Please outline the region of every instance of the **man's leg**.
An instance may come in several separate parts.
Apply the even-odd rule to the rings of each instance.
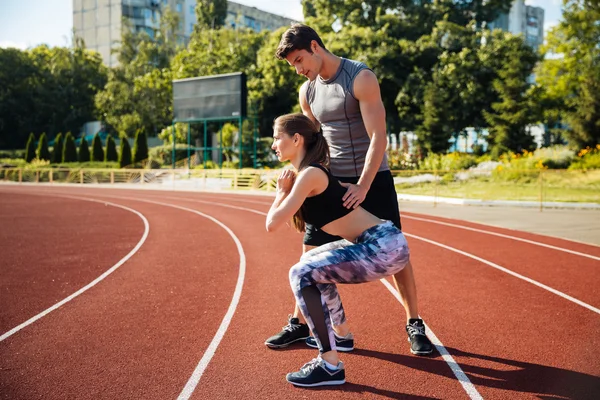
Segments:
[[[417,300],[417,293],[412,264],[409,262],[403,270],[393,275],[395,284],[403,303],[407,315],[406,329],[411,348],[412,353],[418,355],[426,355],[431,354],[433,350],[433,346],[431,342],[427,337],[425,331],[425,326],[418,313]]]

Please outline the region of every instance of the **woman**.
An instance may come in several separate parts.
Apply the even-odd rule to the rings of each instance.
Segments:
[[[341,236],[343,240],[318,247],[305,253],[299,262],[290,269],[290,283],[298,304],[314,336],[320,351],[319,356],[303,366],[299,371],[287,374],[287,381],[298,386],[336,385],[345,383],[345,372],[343,363],[339,361],[330,314],[343,315],[343,309],[335,284],[340,283],[365,283],[395,274],[409,263],[409,250],[402,232],[389,221],[383,221],[360,207],[349,209],[343,206],[342,198],[347,190],[328,172],[329,151],[326,141],[309,118],[301,114],[289,114],[276,118],[274,126],[274,141],[272,147],[280,161],[290,161],[297,172],[285,169],[278,178],[276,196],[267,216],[266,225],[267,232],[273,232],[292,218],[296,229],[303,232],[306,221],[332,235]]]

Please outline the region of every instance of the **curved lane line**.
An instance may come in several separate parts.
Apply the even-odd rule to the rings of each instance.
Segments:
[[[124,209],[138,215],[143,221],[145,229],[143,236],[132,250],[116,264],[90,283],[64,299],[38,314],[23,323],[0,336],[0,342],[6,339],[34,322],[60,307],[88,290],[104,279],[131,258],[141,247],[147,238],[149,231],[149,224],[144,215],[137,211],[128,207],[113,203],[104,201],[81,197],[50,194],[57,197],[68,198],[101,203]]]
[[[484,399],[479,393],[462,370],[456,361],[452,357],[428,325],[427,328],[430,336],[436,348],[442,356],[471,399],[476,400]],[[192,199],[178,198],[174,199],[202,203],[246,211],[258,214],[264,216],[268,215],[265,213],[257,210],[205,201]],[[401,304],[403,304],[401,299],[396,290],[385,279],[381,279],[381,281],[396,298]],[[189,397],[193,391],[193,387],[191,392],[186,393],[187,397],[183,397],[185,390],[182,393],[178,399],[179,400],[189,399]]]
[[[500,233],[454,224],[425,218],[415,217],[404,215],[402,215],[401,219],[411,219],[420,221],[433,223],[456,228],[482,233],[505,238],[523,242],[564,252],[600,261],[600,257],[595,256],[588,254],[568,249],[547,244]],[[594,246],[595,245],[587,244],[586,245]]]
[[[196,210],[172,204],[149,200],[129,197],[106,195],[99,195],[114,198],[145,202],[174,208],[194,213],[206,218],[214,222],[225,230],[231,237],[235,243],[240,257],[240,262],[238,278],[232,299],[229,307],[215,335],[182,391],[178,397],[178,400],[186,400],[190,398],[199,382],[200,379],[215,353],[230,324],[239,302],[245,277],[246,265],[246,257],[242,245],[240,241],[230,228],[215,218],[209,215]]]
[[[512,271],[499,265],[474,255],[457,249],[416,235],[404,233],[406,236],[414,238],[446,249],[463,255],[488,265],[501,271],[523,280],[548,291],[572,302],[588,309],[600,315],[600,309],[597,308],[566,294],[532,279]]]
[[[584,257],[600,261],[600,257],[564,248],[543,243],[514,236],[470,227],[446,222],[402,214],[401,219],[409,219],[432,223],[438,224],[461,229],[469,230],[475,232],[487,234],[535,245]],[[212,199],[228,200],[240,202],[244,202],[257,204],[270,205],[270,203],[241,199],[231,199],[224,197],[213,196]],[[596,246],[594,244],[577,242],[577,243],[592,246]],[[507,229],[505,228],[498,227],[501,229]],[[464,221],[468,223],[472,221]]]
[[[459,365],[450,354],[436,335],[434,334],[429,325],[424,322],[425,326],[428,331],[427,335],[435,346],[437,350],[448,365],[468,395],[473,400],[483,400],[483,398],[472,383],[467,376],[462,370]],[[400,303],[404,306],[404,304],[397,290],[385,279],[381,279],[381,281],[384,285]],[[423,318],[419,315],[421,319]]]

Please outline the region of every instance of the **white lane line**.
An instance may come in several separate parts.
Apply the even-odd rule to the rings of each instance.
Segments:
[[[245,277],[246,265],[246,257],[240,241],[230,228],[214,217],[192,209],[172,204],[149,200],[129,197],[102,195],[107,197],[144,202],[175,208],[197,214],[214,222],[225,230],[231,237],[235,243],[240,257],[239,274],[232,299],[228,309],[216,333],[201,359],[178,397],[178,400],[186,400],[190,398],[199,382],[204,372],[214,355],[230,324],[239,302]]]
[[[548,291],[572,302],[588,309],[600,315],[600,309],[597,308],[566,294],[532,279],[512,271],[499,265],[469,253],[457,249],[416,235],[405,233],[405,235],[446,249],[463,255],[476,260],[499,270],[513,276],[523,280]]]
[[[483,399],[469,380],[456,361],[452,357],[428,325],[427,328],[430,337],[438,350],[471,399],[476,400]],[[229,208],[233,208],[254,213],[265,216],[268,214],[266,213],[252,209],[198,200],[178,198],[176,200],[184,200],[204,203]],[[385,279],[381,279],[381,281],[402,304],[402,301],[400,297],[393,287]],[[178,400],[188,399],[193,391],[193,387],[191,392],[189,392],[188,397],[182,397],[185,391],[179,396]]]
[[[463,388],[471,399],[476,400],[482,400],[483,398],[472,383],[467,376],[447,350],[439,339],[430,328],[430,326],[424,323],[427,331],[427,335],[435,346],[437,350],[448,365]],[[381,282],[404,307],[404,304],[397,290],[385,279],[380,279]]]
[[[539,246],[580,256],[600,261],[600,257],[568,249],[539,242],[518,237],[480,229],[434,220],[426,218],[416,217],[404,214],[400,215],[402,219],[409,219],[432,223],[471,231],[481,233],[492,235]],[[271,203],[249,200],[215,196],[211,196],[210,198],[218,200],[224,200],[257,204],[266,205],[270,205]],[[583,244],[593,246],[592,244],[582,243]],[[464,222],[470,222],[469,220]]]
[[[595,256],[588,254],[572,250],[543,243],[535,241],[504,234],[455,224],[424,218],[409,216],[403,214],[401,217],[403,219],[409,219],[432,223],[467,230],[491,235],[505,238],[523,242],[564,252],[600,261],[600,257]]]
[[[60,307],[66,303],[72,300],[94,286],[104,279],[131,258],[141,247],[148,236],[149,230],[149,224],[144,215],[137,211],[128,207],[105,201],[81,197],[49,194],[58,197],[69,198],[82,200],[101,203],[124,209],[137,215],[142,219],[145,228],[143,236],[132,250],[116,264],[90,283],[64,299],[38,314],[23,323],[0,336],[0,342],[6,339],[34,322]],[[50,193],[46,193],[43,195],[47,195]]]

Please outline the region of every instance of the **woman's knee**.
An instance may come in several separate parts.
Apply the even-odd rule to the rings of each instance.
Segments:
[[[290,284],[293,290],[301,290],[300,283],[305,273],[305,268],[302,268],[306,265],[303,263],[298,263],[296,264],[290,268],[289,273],[289,278]]]

